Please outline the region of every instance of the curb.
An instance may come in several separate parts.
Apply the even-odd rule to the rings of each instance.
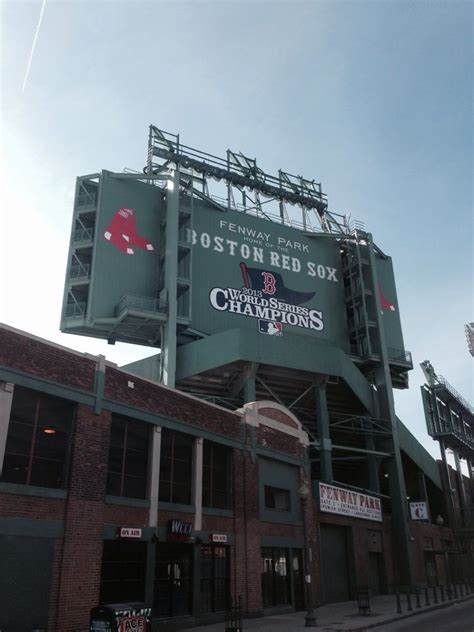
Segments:
[[[439,604],[418,609],[415,611],[395,616],[389,619],[378,622],[346,629],[341,632],[362,632],[365,630],[372,629],[398,621],[410,618],[422,614],[442,609],[474,599],[474,594],[472,594],[467,596]]]

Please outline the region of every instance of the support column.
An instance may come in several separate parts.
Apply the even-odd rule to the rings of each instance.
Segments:
[[[194,446],[194,464],[193,487],[193,493],[195,509],[194,530],[197,531],[202,531],[202,492],[203,470],[203,439],[200,437],[195,439]]]
[[[367,457],[369,476],[369,485],[371,490],[380,495],[380,482],[379,475],[380,463],[377,458],[376,454],[369,453]],[[367,450],[375,451],[375,441],[373,435],[366,435],[365,443]]]
[[[333,482],[332,455],[332,444],[330,436],[328,408],[327,410],[326,380],[325,379],[315,385],[316,415],[316,422],[320,444],[321,472],[321,478],[322,482],[329,483]]]
[[[447,503],[447,511],[448,509],[450,528],[455,529],[458,525],[458,521],[454,505],[453,493],[452,488],[449,469],[444,441],[441,438],[439,441],[440,450],[443,464],[445,483],[445,492],[448,496]]]
[[[423,472],[418,472],[417,475],[417,480],[418,496],[420,501],[428,502],[428,497],[426,484],[426,480],[425,476]]]
[[[180,180],[179,167],[177,166],[169,177],[166,198],[166,235],[165,244],[164,291],[167,307],[167,319],[163,327],[163,332],[161,344],[162,362],[161,380],[164,385],[174,388],[175,384],[176,370],[177,340],[177,292],[178,258],[179,204],[179,184]],[[159,483],[161,448],[161,427],[156,427],[153,432],[151,452],[150,497],[149,526],[156,529],[158,524]],[[146,589],[146,601],[149,606],[153,605],[154,589],[154,578],[156,554],[156,534],[148,543]]]
[[[379,285],[377,276],[375,255],[372,236],[368,233],[368,252],[376,309],[379,350],[381,360],[375,368],[375,382],[380,410],[380,416],[391,421],[391,438],[385,441],[388,449],[394,455],[388,460],[389,478],[389,485],[392,508],[392,519],[393,549],[396,553],[399,586],[411,587],[413,583],[413,577],[412,552],[410,546],[410,535],[408,523],[408,511],[406,499],[406,490],[398,434],[398,422],[395,411],[391,377],[385,335],[383,316],[378,289]]]
[[[0,479],[2,474],[4,459],[7,439],[10,417],[12,403],[14,391],[14,384],[9,382],[0,382]]]
[[[160,478],[161,442],[161,436],[162,428],[159,426],[154,426],[150,454],[150,467],[151,471],[149,488],[150,492],[149,526],[157,530],[158,520],[159,490]],[[146,572],[145,599],[147,606],[152,607],[154,599],[154,587],[157,539],[156,532],[147,543],[147,559]]]
[[[256,375],[258,368],[258,363],[251,363],[250,367],[246,371],[246,379],[244,385],[244,403],[256,401]]]
[[[164,276],[164,290],[166,295],[167,309],[167,320],[163,328],[162,352],[163,356],[163,383],[173,388],[175,386],[177,337],[176,333],[177,323],[177,288],[178,266],[179,198],[179,184],[180,178],[179,167],[176,167],[169,179],[166,197],[166,230]]]
[[[455,449],[453,452],[455,462],[459,488],[460,492],[460,499],[464,521],[466,519],[468,513],[467,504],[466,492],[465,490],[461,465],[459,454]]]
[[[150,458],[151,467],[150,484],[150,495],[149,526],[156,528],[158,521],[158,508],[159,486],[160,470],[161,448],[161,427],[156,425],[153,429],[153,433]]]

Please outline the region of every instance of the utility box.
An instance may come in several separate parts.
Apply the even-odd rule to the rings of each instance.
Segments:
[[[102,605],[92,609],[90,619],[90,632],[151,632],[151,608],[140,602],[132,602],[130,603],[122,603]]]

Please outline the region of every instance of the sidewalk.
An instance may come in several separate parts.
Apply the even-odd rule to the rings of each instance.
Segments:
[[[473,594],[417,609],[414,597],[412,595],[412,612],[407,612],[406,596],[402,596],[402,614],[397,614],[396,598],[394,594],[374,597],[370,600],[372,615],[362,616],[357,615],[357,601],[352,601],[326,605],[316,609],[317,629],[321,632],[360,632],[422,613],[444,608],[452,607],[455,603],[459,603],[474,598]],[[287,614],[266,616],[261,618],[243,619],[243,632],[251,631],[260,632],[301,632],[305,625],[305,611]],[[225,628],[223,622],[195,628],[196,632],[224,632]],[[420,601],[424,605],[424,595]]]

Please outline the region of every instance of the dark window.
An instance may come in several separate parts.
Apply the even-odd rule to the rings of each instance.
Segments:
[[[124,540],[105,540],[103,550],[100,593],[100,603],[113,603],[145,600],[146,558],[146,542],[142,541],[135,542]]]
[[[203,448],[203,473],[202,502],[204,507],[225,508],[230,508],[230,477],[231,451],[229,448],[208,441],[204,441]]]
[[[268,509],[272,509],[280,511],[290,511],[291,506],[290,501],[290,494],[289,490],[282,489],[276,488],[269,486],[265,486],[265,507]]]
[[[161,439],[160,475],[159,496],[159,501],[181,504],[191,504],[192,475],[193,453],[193,437],[181,433],[163,429]]]
[[[262,548],[261,552],[262,574],[262,593],[263,607],[270,607],[290,604],[290,572],[288,560],[288,550],[277,548]]]
[[[226,601],[229,594],[229,577],[228,548],[223,546],[201,546],[201,613],[217,612],[225,610],[226,606]]]
[[[68,445],[75,406],[70,402],[15,386],[9,425],[3,469],[2,480],[7,482],[57,488],[65,487],[67,465]]]
[[[135,498],[145,498],[147,494],[147,478],[150,428],[147,424],[123,417],[113,416],[111,429],[108,468],[107,494]]]

